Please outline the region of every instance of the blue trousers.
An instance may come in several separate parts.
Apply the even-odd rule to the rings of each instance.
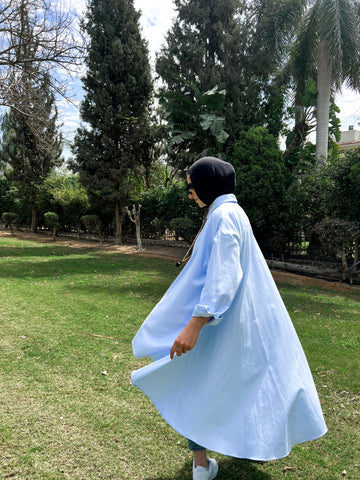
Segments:
[[[205,450],[205,448],[201,446],[189,439],[187,439],[188,443],[188,444],[190,451],[198,451]]]

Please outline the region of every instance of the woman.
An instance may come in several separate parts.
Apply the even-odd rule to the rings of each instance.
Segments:
[[[320,437],[327,431],[314,383],[303,351],[291,321],[263,256],[253,235],[249,221],[233,193],[235,189],[235,173],[231,164],[212,157],[205,157],[194,163],[187,174],[189,195],[202,208],[208,207],[206,222],[195,243],[192,256],[172,285],[141,326],[133,341],[133,350],[136,357],[150,356],[154,362],[132,373],[132,382],[149,397],[167,422],[182,435],[189,439],[189,448],[194,451],[193,480],[214,479],[218,471],[215,460],[208,460],[205,448],[235,457],[266,461],[288,455],[293,445]]]

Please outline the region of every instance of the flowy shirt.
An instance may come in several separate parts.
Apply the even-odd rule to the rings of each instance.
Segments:
[[[195,244],[192,256],[163,297],[143,323],[133,340],[133,352],[136,357],[150,357],[153,361],[144,367],[132,372],[132,383],[148,396],[166,421],[179,433],[206,448],[226,455],[257,460],[269,460],[287,456],[293,445],[318,438],[327,431],[318,396],[306,358],[290,318],[264,258],[255,239],[248,219],[232,193],[216,198],[209,210],[205,225]],[[192,316],[211,317],[210,321],[202,328],[196,346],[189,352],[171,360],[169,354],[173,342]]]

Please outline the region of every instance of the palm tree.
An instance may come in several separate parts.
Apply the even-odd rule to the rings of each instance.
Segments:
[[[301,22],[294,51],[294,65],[298,91],[303,91],[308,78],[316,78],[317,84],[317,115],[316,138],[316,159],[319,166],[326,162],[328,150],[329,113],[331,89],[340,90],[342,85],[345,84],[355,90],[360,90],[360,13],[359,2],[355,0],[314,0],[308,3]]]

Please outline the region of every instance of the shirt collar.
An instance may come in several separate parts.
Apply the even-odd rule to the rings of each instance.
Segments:
[[[206,216],[209,216],[216,208],[225,203],[237,203],[237,199],[235,195],[233,194],[226,194],[220,196],[215,199],[213,203],[209,206],[208,215]]]

